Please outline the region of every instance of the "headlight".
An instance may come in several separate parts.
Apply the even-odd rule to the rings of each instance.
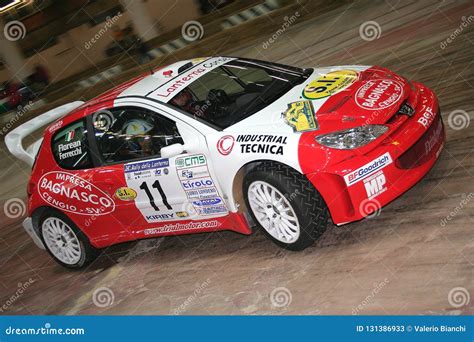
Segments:
[[[315,138],[318,143],[324,146],[337,149],[354,149],[366,145],[384,134],[388,129],[388,127],[383,125],[366,125],[345,130],[317,136]]]

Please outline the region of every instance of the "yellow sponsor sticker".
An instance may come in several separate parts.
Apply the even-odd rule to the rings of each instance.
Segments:
[[[131,188],[127,187],[121,187],[116,190],[115,195],[118,199],[125,201],[129,201],[134,200],[137,196],[137,194],[135,190]]]
[[[355,82],[358,78],[358,74],[355,70],[340,70],[327,73],[310,82],[303,90],[303,96],[308,99],[312,100],[324,98],[332,95],[346,88]]]
[[[176,216],[180,218],[188,217],[189,215],[188,213],[184,211],[179,211],[181,212],[176,212]]]
[[[318,125],[316,121],[313,107],[311,101],[305,100],[293,102],[288,104],[288,108],[283,114],[286,121],[293,129],[296,132],[303,132],[317,129]]]

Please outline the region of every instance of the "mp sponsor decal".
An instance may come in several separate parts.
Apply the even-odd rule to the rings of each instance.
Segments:
[[[196,222],[182,223],[173,223],[167,224],[162,227],[153,228],[144,230],[144,235],[153,235],[163,233],[169,233],[183,231],[196,230],[203,229],[216,228],[221,225],[216,219],[211,221]]]
[[[344,179],[347,185],[350,186],[373,174],[378,171],[382,169],[388,165],[392,163],[392,158],[388,152],[368,163],[356,170],[346,175],[344,175]]]
[[[220,154],[225,156],[231,153],[235,143],[235,138],[231,135],[227,135],[220,138],[217,143],[217,149]]]
[[[240,152],[244,154],[248,153],[263,154],[270,154],[283,155],[284,151],[284,147],[287,143],[287,137],[279,135],[260,135],[238,135],[236,140],[240,145]]]
[[[379,195],[387,190],[386,185],[386,179],[385,175],[382,170],[381,170],[363,180],[368,199],[371,199]]]
[[[364,82],[357,91],[355,97],[356,102],[359,107],[369,110],[381,110],[389,107],[398,101],[403,96],[403,85],[398,81],[390,79],[377,79],[375,80],[369,80]]]
[[[196,65],[191,69],[179,75],[170,81],[164,84],[150,95],[155,96],[162,101],[167,102],[171,100],[174,96],[193,82],[200,77],[210,71],[234,59],[235,58],[221,57],[213,58],[208,60],[201,64]]]
[[[42,176],[38,184],[38,190],[42,199],[50,205],[61,210],[81,215],[103,215],[114,211],[115,207],[114,201],[105,193],[88,181],[70,173],[59,171],[53,171]]]

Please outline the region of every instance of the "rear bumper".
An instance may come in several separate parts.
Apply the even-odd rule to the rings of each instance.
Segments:
[[[374,213],[415,185],[433,166],[441,153],[445,140],[444,126],[439,111],[438,102],[432,91],[420,85],[421,105],[417,106],[415,113],[393,132],[375,148],[365,155],[360,155],[335,165],[321,173],[307,174],[308,178],[322,195],[326,202],[334,223],[339,225],[359,220]],[[422,118],[426,117],[426,111],[434,113],[428,126]]]
[[[23,227],[28,234],[32,239],[35,244],[41,249],[45,250],[45,247],[36,230],[34,229],[31,217],[27,217],[22,223]]]

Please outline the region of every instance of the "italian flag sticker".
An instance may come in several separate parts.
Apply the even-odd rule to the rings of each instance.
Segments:
[[[66,134],[65,141],[68,142],[69,142],[74,139],[75,132],[76,131],[72,130],[70,131]]]

